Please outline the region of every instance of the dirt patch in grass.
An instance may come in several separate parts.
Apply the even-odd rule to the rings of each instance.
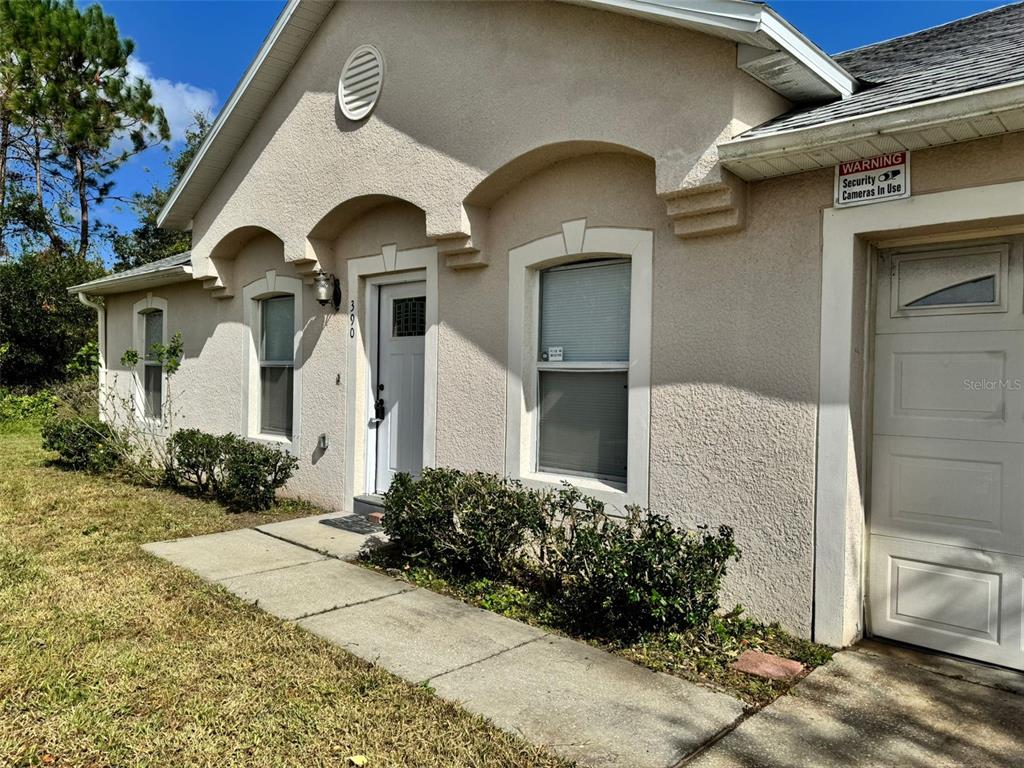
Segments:
[[[685,678],[739,697],[752,708],[760,708],[787,692],[794,683],[768,680],[733,670],[730,666],[746,649],[759,650],[802,662],[808,671],[830,660],[834,650],[791,635],[774,625],[765,625],[747,618],[739,610],[716,618],[709,628],[682,633],[670,632],[651,635],[629,644],[590,638],[578,638],[652,669]],[[448,577],[430,569],[405,564],[394,549],[385,547],[366,553],[359,563],[415,584],[514,619],[567,635],[555,609],[542,595],[513,584],[484,579],[463,579]]]
[[[34,430],[0,431],[0,765],[345,766],[352,755],[366,755],[368,766],[559,766],[567,764],[463,711],[295,627],[245,604],[220,589],[141,551],[141,543],[221,531],[310,513],[303,504],[287,503],[261,515],[231,515],[217,504],[50,467]]]

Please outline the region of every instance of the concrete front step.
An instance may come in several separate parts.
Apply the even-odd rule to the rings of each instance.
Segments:
[[[625,768],[670,768],[736,723],[744,715],[741,701],[682,679],[650,671],[604,651],[489,612],[336,559],[354,556],[368,537],[323,524],[323,515],[239,531],[147,545],[145,549],[221,584],[236,595],[283,619],[295,620],[306,629],[410,681],[430,684],[438,694],[494,721],[497,725],[585,765]]]

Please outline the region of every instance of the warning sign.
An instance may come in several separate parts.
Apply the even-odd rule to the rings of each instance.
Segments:
[[[910,197],[910,167],[909,152],[896,152],[870,158],[841,163],[836,166],[835,185],[835,207],[847,207]]]

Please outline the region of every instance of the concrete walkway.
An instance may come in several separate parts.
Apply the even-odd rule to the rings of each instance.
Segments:
[[[414,683],[428,683],[438,694],[492,720],[496,725],[588,766],[670,768],[743,719],[742,702],[673,676],[656,673],[580,642],[572,641],[345,562],[355,557],[368,535],[338,528],[348,522],[335,513],[205,536],[146,545],[144,549],[190,570],[279,617],[289,620]]]
[[[814,671],[788,694],[749,718],[686,765],[692,768],[800,768],[897,766],[905,768],[1016,768],[1024,765],[1024,675],[867,642],[859,648],[837,654],[831,663]]]
[[[279,617],[289,620],[414,683],[428,683],[438,694],[492,720],[497,725],[585,765],[624,768],[666,768],[683,764],[697,768],[951,767],[1017,768],[1024,765],[1024,675],[873,644],[837,654],[831,663],[814,671],[787,695],[746,719],[740,701],[671,676],[656,673],[594,648],[467,605],[344,561],[356,557],[368,534],[343,529],[347,519],[331,514],[206,536],[147,545],[146,550],[191,570]]]

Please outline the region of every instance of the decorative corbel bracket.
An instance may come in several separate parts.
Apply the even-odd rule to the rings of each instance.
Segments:
[[[698,238],[740,231],[745,227],[747,195],[746,183],[726,170],[721,169],[718,182],[707,183],[662,195],[665,201],[668,215],[673,221],[675,234],[682,239]]]

